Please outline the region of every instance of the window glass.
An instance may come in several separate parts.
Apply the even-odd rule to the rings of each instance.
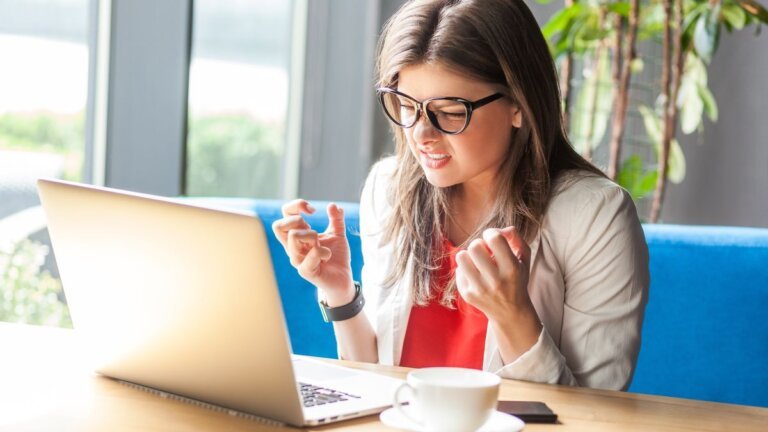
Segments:
[[[85,142],[84,124],[88,84],[88,30],[89,0],[0,0],[0,138],[0,321],[69,326],[70,322],[55,264],[51,254],[45,222],[36,191],[35,180],[39,177],[51,177],[77,181],[82,178]]]
[[[289,70],[292,2],[283,0],[194,0],[193,40],[190,73],[186,194],[200,196],[233,196],[275,198],[280,196],[285,142],[289,81]]]

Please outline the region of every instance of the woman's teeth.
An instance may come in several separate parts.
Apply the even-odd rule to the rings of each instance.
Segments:
[[[445,159],[446,158],[450,156],[447,154],[433,154],[425,153],[430,159],[437,160]]]

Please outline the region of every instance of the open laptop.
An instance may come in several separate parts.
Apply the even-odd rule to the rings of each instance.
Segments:
[[[402,380],[337,366],[304,357],[293,357],[264,228],[259,218],[252,214],[187,205],[169,199],[54,180],[38,180],[38,189],[48,221],[48,227],[75,329],[89,346],[96,371],[106,376],[231,410],[298,426],[317,425],[379,412],[391,405],[393,390]]]

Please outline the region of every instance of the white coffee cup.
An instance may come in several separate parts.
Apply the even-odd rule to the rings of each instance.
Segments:
[[[473,369],[446,367],[437,367],[415,370],[408,373],[406,381],[394,393],[394,406],[403,416],[420,425],[421,429],[429,431],[461,432],[474,431],[481,427],[490,417],[496,409],[499,389],[501,380],[497,375]],[[406,410],[400,405],[405,401],[401,396],[406,392],[411,392],[410,405]]]

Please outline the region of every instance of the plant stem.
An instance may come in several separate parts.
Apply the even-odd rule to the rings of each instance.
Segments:
[[[594,61],[592,73],[594,81],[594,88],[589,107],[590,108],[586,131],[585,134],[585,146],[582,150],[582,156],[591,162],[592,156],[592,143],[596,122],[597,108],[601,77],[600,58],[602,54],[603,46],[602,40],[594,52]]]
[[[561,96],[563,103],[563,124],[566,129],[569,121],[570,107],[570,84],[573,72],[572,70],[573,58],[572,52],[569,50],[566,54],[564,59],[562,60],[560,74],[560,82]],[[574,4],[574,0],[565,0],[565,8],[570,7]]]
[[[664,22],[663,39],[661,91],[662,105],[662,141],[658,154],[658,175],[649,220],[652,223],[656,223],[658,219],[666,176],[668,156],[663,145],[664,138],[668,124],[667,119],[670,87],[669,83],[670,79],[670,61],[671,37],[670,33],[671,11],[671,0],[663,0]]]
[[[675,30],[673,50],[673,64],[671,90],[670,116],[669,138],[670,142],[674,138],[678,109],[677,101],[684,71],[685,59],[686,52],[682,48],[683,32],[683,0],[676,0],[675,19],[676,28]]]
[[[615,88],[616,86],[617,90],[620,84],[621,70],[623,31],[624,24],[622,16],[620,14],[616,14],[614,18],[614,27],[615,29],[613,43],[611,48],[613,57],[612,60],[612,74]]]
[[[617,178],[620,161],[620,153],[628,108],[632,62],[636,57],[636,45],[639,11],[639,0],[631,0],[630,7],[628,37],[619,84],[617,97],[614,102],[614,113],[608,170],[608,176],[612,179]],[[616,19],[617,26],[614,53],[615,76],[618,75],[618,68],[622,34],[621,30],[622,22],[621,15],[617,14]]]
[[[665,196],[668,177],[668,166],[671,144],[675,134],[675,127],[677,115],[677,105],[676,101],[683,73],[684,59],[684,53],[682,49],[683,15],[683,0],[675,0],[674,13],[675,30],[673,38],[673,54],[669,57],[670,32],[669,28],[671,0],[664,0],[665,16],[664,68],[662,81],[662,86],[667,96],[664,102],[662,141],[661,146],[657,183],[650,215],[650,222],[656,223],[660,215],[663,201]],[[670,82],[670,72],[672,77]]]
[[[596,122],[596,116],[598,108],[598,102],[602,77],[602,70],[600,62],[605,46],[604,40],[600,40],[594,52],[594,61],[592,75],[594,78],[594,88],[591,102],[585,139],[586,146],[583,150],[582,156],[590,162],[592,158],[592,143]],[[598,27],[602,28],[606,11],[604,9],[600,11]]]
[[[561,95],[563,103],[563,124],[567,126],[569,120],[570,104],[570,83],[572,76],[572,66],[573,58],[571,53],[569,51],[562,60],[560,74],[561,72],[560,81]]]

